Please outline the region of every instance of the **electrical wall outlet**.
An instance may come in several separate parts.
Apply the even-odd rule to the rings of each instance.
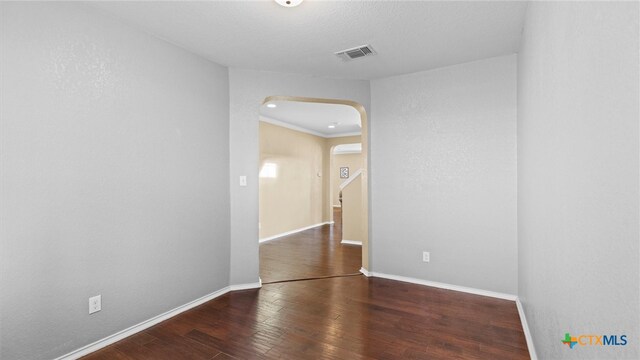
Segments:
[[[101,310],[101,295],[99,295],[89,298],[89,314],[92,314]]]
[[[430,253],[425,251],[424,253],[423,251],[423,256],[422,258],[423,262],[429,262],[430,260]]]

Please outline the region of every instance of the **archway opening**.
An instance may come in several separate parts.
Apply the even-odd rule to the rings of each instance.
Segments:
[[[260,184],[259,188],[260,250],[260,274],[264,283],[341,275],[352,275],[363,269],[368,269],[369,260],[368,159],[368,128],[366,112],[361,104],[348,100],[311,98],[287,96],[268,96],[262,103],[260,115]],[[280,256],[272,252],[276,243],[281,244],[299,239],[294,247],[299,247],[312,236],[324,236],[327,242],[321,252],[332,251],[325,259],[307,260],[321,270],[314,273],[302,264],[298,273],[278,273],[279,264],[273,260]],[[345,173],[339,184],[347,187],[342,195],[349,193],[348,203],[350,234],[347,243],[341,243],[343,233],[338,233],[338,225],[333,218],[334,212],[344,210],[335,208],[336,184],[331,181],[332,172],[336,172],[333,155],[334,150],[342,145],[358,143],[362,163],[339,170]],[[291,121],[290,117],[314,118],[299,110],[317,109],[319,105],[324,112],[321,116],[327,124],[314,124],[321,127],[306,126],[304,122]],[[345,247],[345,253],[358,252],[358,266],[328,263],[342,257],[338,247]],[[306,220],[310,225],[300,227],[299,218],[306,215],[299,197],[310,199],[313,204],[311,212],[314,220]],[[312,155],[311,163],[305,164],[295,157],[299,154],[290,155],[292,151],[310,152],[321,148],[322,160]],[[348,131],[353,124],[353,120],[343,121],[339,114],[347,109],[354,112],[359,132]],[[318,222],[317,202],[321,202],[322,221]],[[284,254],[288,261],[295,262],[296,254]],[[282,218],[284,224],[273,225],[274,218]],[[280,113],[276,109],[289,112]],[[285,204],[289,200],[294,205]],[[333,113],[325,111],[330,108]],[[318,192],[322,198],[318,200]]]

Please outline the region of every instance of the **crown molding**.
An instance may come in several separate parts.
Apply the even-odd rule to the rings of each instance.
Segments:
[[[330,134],[330,135],[311,130],[295,125],[273,118],[262,115],[260,115],[259,120],[274,125],[290,129],[296,131],[305,133],[324,138],[332,138],[352,136],[361,136],[361,133],[355,132],[342,133],[334,134]]]

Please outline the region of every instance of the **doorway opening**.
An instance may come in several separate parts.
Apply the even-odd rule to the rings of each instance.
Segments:
[[[263,283],[268,283],[360,274],[361,269],[367,269],[369,257],[368,234],[367,131],[366,113],[361,105],[353,101],[282,96],[266,97],[260,109],[259,215],[260,275]]]

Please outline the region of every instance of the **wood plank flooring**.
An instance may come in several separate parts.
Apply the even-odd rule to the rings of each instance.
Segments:
[[[217,359],[525,359],[529,356],[515,302],[377,278],[367,278],[361,275],[266,284],[260,289],[231,292],[85,357],[86,360],[111,359]],[[264,280],[292,279],[355,272],[361,265],[336,250],[340,240],[325,227],[291,238],[278,240],[261,251],[261,273]],[[278,250],[292,257],[281,263],[278,259]],[[322,249],[314,255],[312,242]],[[330,237],[328,244],[316,240]],[[352,256],[359,256],[360,247],[348,247],[359,250]]]
[[[86,360],[109,359],[392,359],[528,359],[528,353],[515,304],[509,301],[382,279],[356,276],[263,285],[262,289],[233,292],[220,297],[88,356]]]
[[[310,278],[358,273],[361,266],[361,246],[341,245],[342,235],[341,208],[334,208],[334,224],[321,226],[260,244],[260,275],[263,283],[286,280]]]

